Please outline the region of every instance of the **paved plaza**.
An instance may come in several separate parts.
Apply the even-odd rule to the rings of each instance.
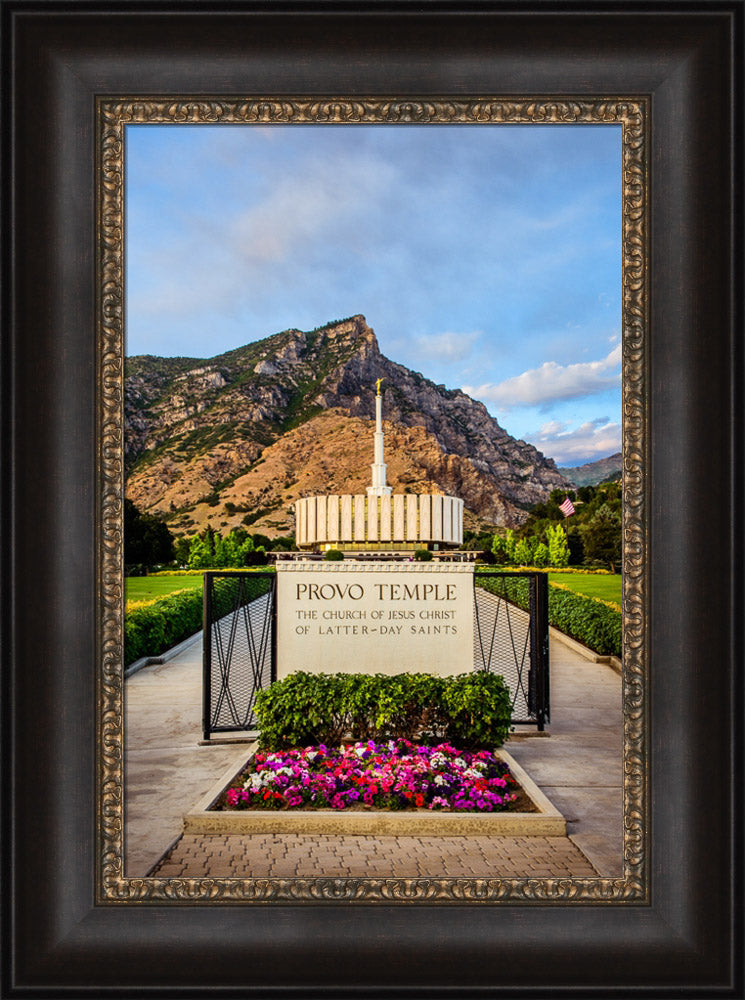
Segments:
[[[245,744],[228,743],[201,746],[201,635],[167,663],[145,667],[125,681],[125,876],[301,877],[306,876],[474,877],[611,876],[622,874],[622,707],[620,675],[606,663],[593,662],[574,645],[563,642],[552,629],[550,644],[551,682],[551,722],[547,735],[532,735],[532,730],[518,732],[505,747],[566,817],[568,837],[363,837],[316,835],[182,835],[182,818],[234,762],[237,772],[247,752]]]
[[[229,877],[387,877],[506,877],[595,876],[597,872],[579,849],[566,837],[473,837],[396,837],[305,835],[221,835],[199,836],[185,834],[169,855],[151,874],[161,877],[198,876]]]

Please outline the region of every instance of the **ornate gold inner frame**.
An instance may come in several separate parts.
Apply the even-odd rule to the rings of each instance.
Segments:
[[[649,855],[647,749],[647,604],[644,585],[647,567],[645,469],[646,441],[645,355],[648,336],[648,101],[636,98],[437,98],[396,100],[375,98],[136,98],[97,100],[97,288],[99,509],[101,528],[99,547],[99,662],[97,699],[97,898],[102,903],[350,903],[452,904],[539,903],[647,903]],[[123,872],[124,805],[123,742],[123,574],[122,529],[123,491],[123,242],[125,126],[129,123],[239,123],[259,125],[305,123],[364,124],[460,123],[476,125],[548,123],[616,124],[622,126],[623,382],[623,619],[624,785],[623,877],[614,878],[332,878],[127,878]]]

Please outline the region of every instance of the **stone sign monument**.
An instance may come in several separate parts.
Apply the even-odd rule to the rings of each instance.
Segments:
[[[299,670],[311,672],[385,673],[422,672],[451,676],[471,669],[473,658],[474,586],[472,565],[460,563],[447,564],[358,562],[328,563],[295,562],[277,563],[277,605],[280,610],[277,623],[277,679]]]

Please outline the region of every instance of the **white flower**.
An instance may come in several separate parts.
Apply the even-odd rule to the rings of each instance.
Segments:
[[[466,764],[465,760],[461,757],[454,758],[454,765],[460,768],[465,768]]]

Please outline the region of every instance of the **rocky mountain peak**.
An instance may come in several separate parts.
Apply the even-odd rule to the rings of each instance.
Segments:
[[[365,317],[359,314],[309,331],[290,329],[211,359],[170,359],[143,357],[128,359],[125,384],[125,433],[128,476],[127,493],[141,508],[161,511],[176,532],[192,530],[219,517],[216,527],[240,523],[243,514],[269,533],[292,530],[287,516],[301,477],[288,467],[280,490],[275,479],[252,492],[250,502],[242,503],[235,487],[278,448],[297,462],[305,440],[307,451],[300,464],[315,484],[334,478],[335,489],[345,491],[332,475],[336,442],[347,441],[338,426],[346,421],[363,448],[359,456],[362,476],[369,475],[369,460],[362,455],[371,443],[376,379],[383,378],[384,415],[391,434],[400,427],[400,447],[416,447],[422,454],[407,456],[394,489],[433,487],[462,496],[475,519],[494,524],[519,524],[532,504],[545,499],[553,488],[568,485],[554,463],[528,444],[511,438],[481,404],[457,389],[450,390],[385,357]],[[333,434],[310,433],[311,425],[324,413],[333,413]],[[281,449],[281,441],[292,433],[293,448]],[[370,441],[366,443],[364,427],[369,427]],[[238,521],[226,505],[238,510]]]

